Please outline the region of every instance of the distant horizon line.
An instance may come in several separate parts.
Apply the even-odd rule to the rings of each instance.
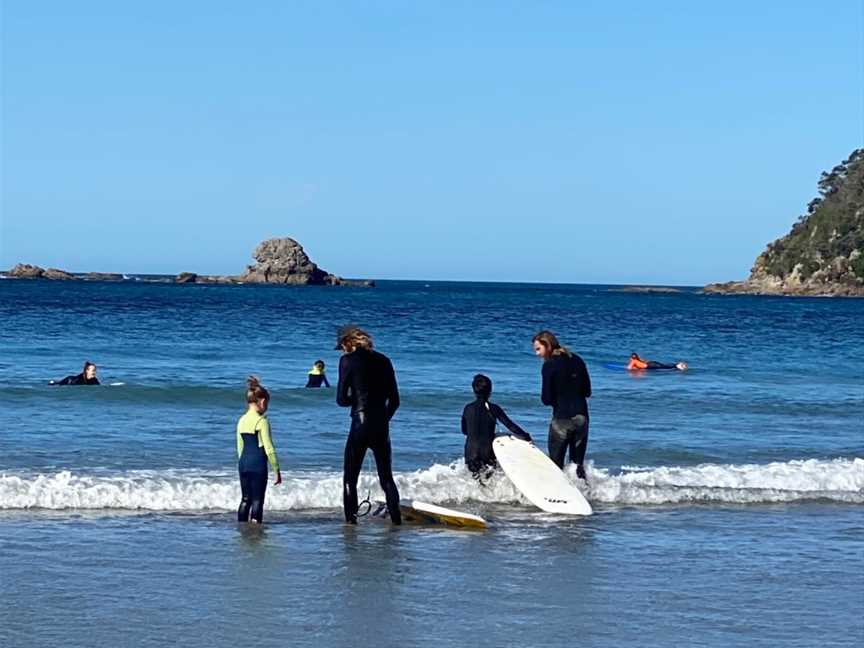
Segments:
[[[347,276],[343,279],[355,281],[370,281],[385,283],[470,284],[531,285],[542,286],[588,286],[595,287],[701,289],[708,284],[687,284],[665,283],[630,282],[617,283],[611,282],[545,281],[531,281],[480,279],[437,279],[415,278],[376,278],[366,277],[360,278]],[[176,277],[181,273],[94,271],[66,271],[73,275],[84,277],[89,274],[120,275],[126,280],[133,277],[171,279]],[[31,279],[6,276],[12,268],[0,270],[0,276],[11,279],[16,279],[24,281],[45,281],[54,282],[59,280],[41,278]],[[239,282],[234,285],[259,285],[263,286],[288,284],[271,283]],[[219,275],[204,275],[204,273],[195,273],[207,276],[221,276]]]

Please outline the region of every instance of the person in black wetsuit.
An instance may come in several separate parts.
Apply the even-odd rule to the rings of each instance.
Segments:
[[[321,360],[316,360],[312,368],[308,373],[308,380],[305,388],[319,388],[323,385],[328,388],[331,386],[326,376],[325,369],[325,363]]]
[[[343,490],[343,506],[346,523],[356,524],[358,508],[357,484],[366,452],[370,448],[374,455],[380,484],[386,498],[387,508],[393,524],[401,524],[401,512],[399,506],[399,495],[392,473],[391,445],[389,435],[389,422],[401,404],[394,370],[389,358],[373,349],[373,342],[368,333],[356,327],[344,327],[339,331],[336,348],[344,352],[340,360],[336,399],[339,406],[351,408],[351,425],[344,453]]]
[[[466,405],[463,411],[461,422],[462,433],[466,436],[464,454],[466,464],[475,479],[479,479],[484,471],[494,469],[497,465],[492,446],[498,421],[500,422],[515,436],[526,441],[531,441],[530,435],[517,425],[506,415],[501,407],[489,401],[492,390],[492,380],[485,375],[476,374],[472,382],[472,388],[476,397],[474,401]]]
[[[81,374],[67,376],[59,381],[49,381],[49,385],[98,385],[100,384],[96,376],[97,367],[93,362],[85,361]]]
[[[587,400],[591,395],[591,384],[586,365],[582,358],[561,346],[554,334],[544,330],[533,336],[533,347],[535,354],[543,360],[541,401],[554,409],[549,431],[549,457],[563,470],[565,457],[569,447],[570,461],[576,464],[577,476],[585,480],[584,459],[588,441],[589,419]]]

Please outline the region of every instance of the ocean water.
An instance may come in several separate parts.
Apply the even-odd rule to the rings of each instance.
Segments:
[[[6,281],[0,288],[0,646],[203,646],[270,645],[661,646],[861,646],[864,633],[864,300],[703,296],[692,290],[671,294],[632,294],[604,286],[383,282],[375,289]],[[539,402],[540,364],[531,352],[531,336],[546,327],[586,360],[593,382],[587,485],[578,484],[596,509],[590,518],[555,517],[532,508],[501,473],[480,487],[464,468],[459,420],[475,372],[494,379],[494,399],[544,447],[549,411]],[[304,390],[305,375],[314,360],[323,359],[335,384],[338,353],[332,350],[336,327],[348,321],[364,326],[394,363],[404,401],[391,430],[400,494],[484,515],[488,531],[469,532],[364,519],[356,529],[341,523],[341,460],[349,418],[329,390]],[[243,381],[250,372],[258,375],[273,393],[269,417],[286,482],[268,490],[263,530],[239,527],[234,425],[244,410]],[[624,361],[631,350],[658,361],[687,360],[692,370],[635,376],[605,369],[603,363]],[[78,371],[85,358],[97,363],[103,387],[49,387],[46,382]],[[360,490],[380,499],[370,456]]]

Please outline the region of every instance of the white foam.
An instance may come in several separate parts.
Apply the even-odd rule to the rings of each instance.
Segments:
[[[618,472],[588,466],[588,486],[576,479],[572,467],[567,470],[568,477],[583,491],[591,502],[615,505],[639,505],[689,503],[733,503],[746,504],[805,501],[819,499],[864,505],[864,459],[842,459],[810,460],[740,465],[706,464],[688,467],[623,468]],[[235,509],[240,498],[237,474],[171,470],[167,471],[132,471],[110,475],[61,472],[46,474],[0,472],[0,509],[110,509],[164,511],[219,511]],[[503,474],[497,473],[483,486],[475,482],[461,460],[449,465],[434,464],[430,468],[396,475],[401,496],[438,504],[490,503],[528,505]],[[282,486],[268,488],[267,509],[285,511],[341,507],[341,472],[285,472]],[[362,499],[370,490],[372,500],[384,499],[374,474],[363,474],[358,488]]]
[[[623,504],[656,504],[689,502],[720,503],[757,503],[788,502],[821,499],[852,503],[864,503],[864,460],[857,458],[826,460],[797,460],[764,464],[706,464],[690,467],[623,468],[620,474],[612,475],[606,470],[592,470],[588,497],[593,501]]]

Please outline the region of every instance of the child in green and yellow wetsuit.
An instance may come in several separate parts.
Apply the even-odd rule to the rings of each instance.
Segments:
[[[247,381],[247,411],[237,422],[237,448],[239,460],[239,473],[242,497],[238,512],[238,522],[248,522],[250,518],[259,524],[263,522],[263,508],[268,476],[268,462],[277,475],[274,485],[279,485],[282,481],[278,460],[271,436],[269,422],[265,415],[269,405],[270,395],[256,377],[250,376]]]

